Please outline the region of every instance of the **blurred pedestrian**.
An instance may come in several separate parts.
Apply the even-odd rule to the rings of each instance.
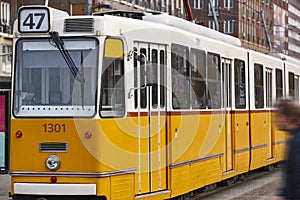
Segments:
[[[287,200],[300,200],[300,105],[293,100],[289,99],[283,99],[278,101],[275,105],[276,112],[275,123],[279,130],[285,131],[291,134],[291,139],[289,143],[288,156],[284,170],[284,181],[282,190],[278,195],[276,199]]]

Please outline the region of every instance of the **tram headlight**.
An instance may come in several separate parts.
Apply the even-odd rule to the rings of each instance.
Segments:
[[[46,160],[45,162],[46,166],[49,170],[57,170],[60,166],[60,160],[58,156],[54,155],[49,155]]]

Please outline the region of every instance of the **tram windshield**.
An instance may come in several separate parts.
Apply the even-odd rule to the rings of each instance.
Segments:
[[[98,43],[96,39],[90,38],[64,38],[62,40],[64,47],[74,64],[75,72],[79,73],[77,77],[72,71],[65,60],[64,56],[51,39],[22,39],[17,42],[16,47],[16,58],[14,82],[14,99],[13,114],[17,117],[52,117],[56,116],[67,117],[90,117],[95,114],[95,110],[97,78],[98,48]]]

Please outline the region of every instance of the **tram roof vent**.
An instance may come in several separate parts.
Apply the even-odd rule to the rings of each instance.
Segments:
[[[70,19],[65,19],[64,24],[64,32],[67,33],[71,32],[88,33],[93,33],[94,31],[94,18],[68,18]]]
[[[149,15],[158,15],[162,14],[161,12],[157,12],[153,11],[154,12],[139,11],[135,11],[117,10],[112,10],[114,11],[101,12],[97,13],[93,13],[93,16],[100,16],[109,15],[122,17],[135,19],[142,20],[143,20],[143,17]]]

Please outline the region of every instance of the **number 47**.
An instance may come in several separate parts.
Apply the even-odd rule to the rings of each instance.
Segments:
[[[25,20],[23,22],[23,26],[29,26],[29,29],[33,29],[33,28],[37,29],[41,29],[40,28],[45,17],[45,13],[29,13]],[[36,24],[34,19],[37,18],[39,19],[37,19],[38,23]]]

